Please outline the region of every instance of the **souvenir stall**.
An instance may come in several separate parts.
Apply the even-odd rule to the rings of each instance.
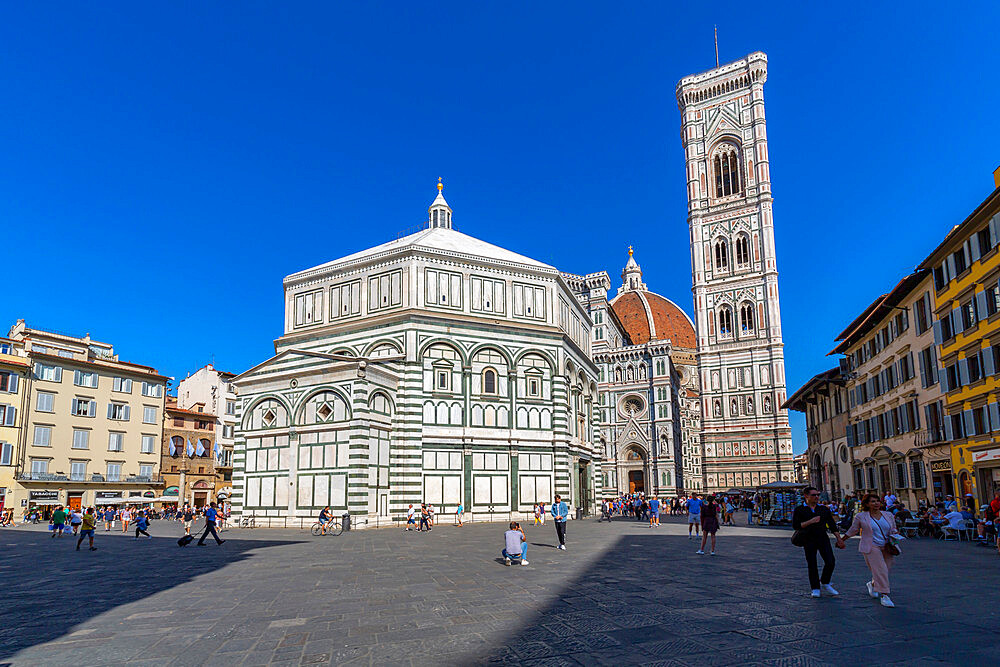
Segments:
[[[790,525],[795,507],[802,503],[801,491],[805,488],[806,484],[782,481],[776,481],[758,486],[756,490],[756,496],[759,505],[758,510],[755,514],[755,522],[759,525]]]

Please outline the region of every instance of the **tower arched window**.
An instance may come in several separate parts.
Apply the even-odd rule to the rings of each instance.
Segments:
[[[716,241],[714,249],[715,261],[715,267],[716,271],[726,271],[729,267],[728,243],[725,238],[721,238]]]
[[[718,312],[719,326],[719,333],[721,337],[731,337],[733,334],[733,314],[731,308],[727,306],[723,306]]]
[[[738,194],[742,191],[739,163],[739,149],[733,144],[725,143],[718,148],[713,159],[713,168],[715,176],[716,194],[717,198]]]
[[[750,303],[745,303],[740,306],[740,327],[742,333],[752,333],[754,330],[754,306]]]
[[[739,234],[735,241],[735,255],[737,267],[745,267],[749,265],[750,261],[749,239],[746,234]]]

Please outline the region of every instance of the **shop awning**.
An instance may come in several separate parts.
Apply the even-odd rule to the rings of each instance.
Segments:
[[[36,500],[34,501],[29,501],[29,506],[56,506],[63,504],[57,500]]]
[[[120,497],[118,498],[96,498],[94,502],[95,505],[112,505],[121,504],[125,501]]]

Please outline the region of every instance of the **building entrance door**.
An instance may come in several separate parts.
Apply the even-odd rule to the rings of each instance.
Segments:
[[[641,493],[645,492],[644,483],[644,475],[642,470],[628,470],[629,490],[630,493]]]
[[[889,469],[889,465],[880,465],[879,470],[881,485],[881,492],[885,494],[889,493],[892,489]]]
[[[194,492],[194,507],[199,508],[206,507],[208,503],[207,502],[207,492]]]
[[[74,510],[81,510],[82,504],[82,494],[69,494],[68,499],[68,505],[69,509]]]

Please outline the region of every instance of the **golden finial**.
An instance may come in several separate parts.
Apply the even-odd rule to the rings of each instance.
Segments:
[[[633,248],[631,244],[628,248],[628,253],[630,257],[633,255]]]
[[[439,176],[437,187],[440,193],[442,192],[443,188],[442,178],[440,177]]]

